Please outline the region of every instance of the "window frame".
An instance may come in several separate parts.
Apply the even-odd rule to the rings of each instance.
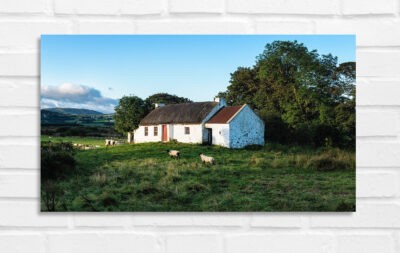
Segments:
[[[186,135],[190,135],[190,127],[189,126],[185,126],[184,129],[184,134]]]
[[[154,126],[153,130],[153,134],[154,136],[158,136],[158,126]]]
[[[146,127],[148,126],[144,127],[144,136],[148,136],[148,127]]]

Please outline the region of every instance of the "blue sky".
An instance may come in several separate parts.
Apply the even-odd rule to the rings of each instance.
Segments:
[[[98,110],[104,112],[112,112],[117,100],[124,95],[136,95],[144,99],[149,95],[159,92],[166,92],[189,98],[195,101],[209,101],[220,91],[224,91],[229,84],[230,75],[238,66],[245,66],[249,67],[254,65],[256,56],[262,53],[265,45],[276,40],[296,40],[306,45],[309,50],[316,49],[319,54],[331,54],[338,57],[338,62],[355,61],[355,36],[351,35],[167,35],[41,35],[41,84],[42,90],[41,107],[74,107]]]

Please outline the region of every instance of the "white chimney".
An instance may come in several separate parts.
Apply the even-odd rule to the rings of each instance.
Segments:
[[[156,103],[154,104],[155,108],[166,106],[165,105],[164,103],[163,103]]]
[[[228,104],[226,104],[226,100],[224,98],[220,97],[215,97],[214,100],[216,102],[218,102],[220,107],[224,107]]]

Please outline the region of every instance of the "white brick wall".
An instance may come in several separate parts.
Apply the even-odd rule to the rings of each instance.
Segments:
[[[0,252],[163,252],[341,252],[400,252],[400,79],[400,0],[359,0],[355,1],[337,0],[204,0],[198,1],[178,0],[0,0],[0,248]],[[357,79],[357,212],[353,214],[345,213],[125,213],[68,213],[40,214],[39,209],[39,100],[39,36],[43,33],[170,33],[174,34],[219,33],[238,34],[261,33],[357,33]]]

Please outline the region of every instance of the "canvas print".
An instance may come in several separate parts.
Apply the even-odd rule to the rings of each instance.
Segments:
[[[41,35],[41,211],[46,212],[137,212],[217,212],[277,212],[306,211],[355,212],[355,87],[356,71],[354,35]]]

